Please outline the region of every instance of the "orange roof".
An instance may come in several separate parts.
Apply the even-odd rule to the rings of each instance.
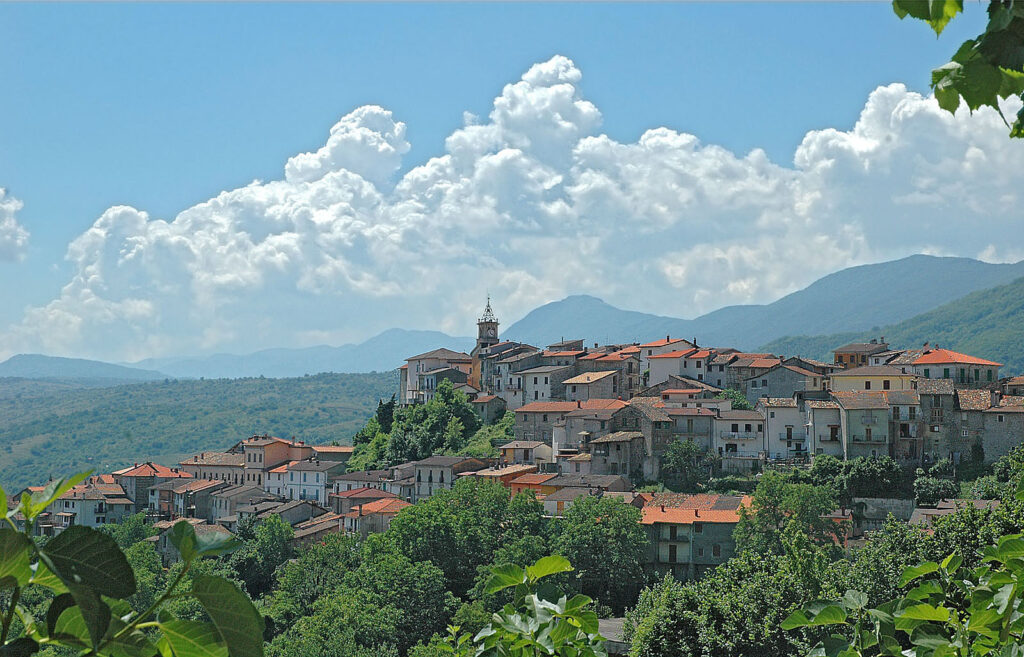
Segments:
[[[115,472],[116,475],[130,477],[144,477],[151,476],[165,478],[181,478],[192,477],[189,473],[170,468],[162,465],[151,462],[144,462]]]
[[[697,394],[701,393],[701,389],[697,388],[690,388],[686,389],[669,389],[663,390],[661,394],[664,395],[693,394]]]
[[[543,401],[532,402],[516,410],[516,412],[566,413],[577,410],[591,410],[614,409],[625,407],[627,403],[621,400],[613,399],[591,399],[581,402]]]
[[[657,340],[639,345],[639,347],[647,347],[652,348],[666,346],[670,344],[675,344],[684,340],[679,338],[675,339],[672,339],[668,336],[664,339]]]
[[[373,514],[383,514],[385,515],[396,514],[403,509],[413,505],[401,499],[381,499],[358,506],[344,517],[355,517]]]
[[[637,345],[632,345],[622,349],[617,353],[630,354],[640,354],[640,347]]]
[[[471,401],[471,403],[484,403],[488,402],[497,398],[497,395],[483,395]]]
[[[543,357],[569,357],[587,353],[583,350],[551,351],[545,350],[542,354]]]
[[[691,359],[695,359],[708,358],[711,354],[710,350],[703,349],[701,350],[697,350],[687,356],[687,358]]]
[[[539,485],[558,475],[555,473],[531,473],[520,476],[511,482],[512,484],[527,485]]]
[[[649,359],[676,359],[685,357],[697,351],[696,349],[689,349],[687,350],[679,350],[657,355],[650,356]]]
[[[353,446],[329,445],[322,445],[320,446],[312,446],[312,449],[317,452],[328,453],[351,453],[355,450]]]
[[[579,358],[578,360],[596,360],[603,357],[609,354],[605,352],[593,352]]]
[[[755,368],[770,368],[778,365],[782,362],[776,358],[755,358],[748,367]]]
[[[645,504],[642,510],[641,524],[650,525],[657,523],[690,524],[697,522],[708,523],[733,524],[739,522],[739,508],[751,504],[751,496],[740,497],[735,508],[713,508],[728,500],[728,496],[709,494],[692,495],[662,494],[654,494],[649,497],[644,495]]]
[[[498,478],[519,473],[527,473],[536,472],[538,466],[525,464],[513,464],[505,466],[495,467],[474,471],[461,472],[456,476],[465,477],[469,477]]]
[[[913,365],[955,363],[960,364],[981,365],[998,367],[1002,367],[1002,364],[953,351],[946,349],[930,349],[913,361]]]
[[[270,473],[283,473],[287,471],[287,468],[300,462],[297,460],[293,460],[269,470]]]

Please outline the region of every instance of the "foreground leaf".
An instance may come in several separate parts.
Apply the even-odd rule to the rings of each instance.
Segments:
[[[80,526],[71,526],[49,541],[42,551],[51,561],[58,576],[70,587],[86,587],[96,594],[117,598],[126,598],[136,593],[137,588],[133,571],[113,538],[96,530]]]
[[[176,657],[229,657],[228,649],[216,627],[210,623],[182,620],[173,620],[165,623],[161,623],[160,627],[167,642]]]
[[[227,645],[230,657],[261,657],[263,653],[263,640],[264,620],[247,596],[232,583],[224,578],[209,576],[200,576],[194,580],[192,593],[200,602],[208,614]]]

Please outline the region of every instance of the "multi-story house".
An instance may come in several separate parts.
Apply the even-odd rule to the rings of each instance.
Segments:
[[[534,440],[552,444],[554,431],[556,423],[563,421],[569,413],[579,410],[613,410],[622,408],[626,406],[626,402],[614,399],[593,399],[586,401],[572,402],[562,401],[532,402],[516,410],[515,419],[514,436],[515,440]],[[567,440],[571,441],[572,437],[567,436]]]
[[[399,403],[405,405],[424,402],[423,377],[429,373],[435,373],[440,370],[452,368],[460,371],[468,376],[472,368],[472,357],[468,354],[444,348],[440,348],[405,359],[407,363],[400,368],[400,378]]]
[[[399,497],[393,493],[373,488],[363,487],[336,493],[333,492],[329,494],[332,512],[340,514],[345,514],[357,507],[367,503],[383,499],[399,499]]]
[[[227,482],[221,480],[203,479],[184,480],[171,489],[172,505],[173,510],[172,518],[198,518],[206,520],[212,517],[212,494],[217,491],[230,486]]]
[[[301,441],[287,440],[267,435],[259,436],[255,435],[240,442],[237,446],[244,457],[244,478],[242,484],[248,486],[263,487],[267,472],[290,461],[297,461],[310,458],[314,455],[314,448]]]
[[[781,360],[770,354],[754,354],[736,353],[726,369],[726,377],[727,387],[744,392],[743,382],[749,379],[760,375],[781,363]],[[716,372],[713,377],[717,380],[718,376]]]
[[[278,499],[278,497],[267,492],[262,487],[249,485],[231,486],[214,491],[211,495],[210,508],[210,515],[207,519],[210,523],[224,522],[237,524],[237,509],[240,507]]]
[[[747,399],[752,405],[757,403],[760,398],[791,398],[797,393],[811,393],[824,395],[825,385],[825,378],[823,374],[790,364],[781,363],[757,375],[743,380],[744,392]]]
[[[650,371],[650,358],[653,356],[679,351],[687,351],[697,347],[693,342],[683,339],[666,336],[666,338],[653,341],[638,345],[641,371]],[[646,385],[654,385],[650,380]]]
[[[506,414],[507,404],[502,398],[492,394],[478,396],[470,401],[474,410],[480,417],[483,423],[488,425],[496,423]]]
[[[688,348],[679,350],[667,351],[663,353],[650,355],[647,359],[648,384],[652,386],[665,382],[672,376],[682,376],[687,355],[700,351],[695,348]]]
[[[921,378],[916,382],[920,403],[920,413],[923,426],[919,426],[918,431],[925,463],[933,462],[947,456],[955,459],[962,452],[960,430],[955,388],[952,379],[931,379]]]
[[[574,368],[570,366],[548,365],[544,365],[520,371],[524,396],[527,403],[548,401],[556,399],[564,400],[564,388],[563,381],[571,376]]]
[[[73,525],[96,527],[107,524],[116,524],[134,512],[134,502],[127,498],[121,486],[89,480],[75,486],[60,497],[51,506],[52,514],[53,532],[59,532]]]
[[[356,534],[364,538],[372,533],[384,533],[390,526],[391,522],[402,510],[412,505],[408,502],[400,499],[380,499],[375,501],[367,502],[351,510],[343,515],[342,522],[343,530],[347,533]]]
[[[725,562],[735,554],[734,530],[740,519],[739,509],[750,504],[750,497],[700,494],[686,496],[675,494],[656,494],[643,505],[641,523],[647,531],[649,540],[647,564],[657,578],[669,573],[679,580],[694,580]]]
[[[1003,393],[1012,396],[1024,396],[1024,376],[1017,376],[1008,378],[1003,381]]]
[[[892,456],[903,463],[921,465],[924,461],[923,436],[920,403],[920,396],[916,390],[903,391],[890,391],[882,393],[888,404],[890,427],[890,433],[893,443],[893,452]]]
[[[890,350],[883,337],[879,339],[873,339],[866,343],[851,343],[833,350],[835,365],[847,368],[852,368],[868,366],[870,356]]]
[[[519,464],[536,465],[553,462],[551,446],[541,441],[511,441],[499,447],[500,463],[509,464]]]
[[[499,360],[495,365],[496,374],[493,384],[492,392],[505,400],[508,410],[515,410],[527,403],[523,388],[523,376],[519,373],[524,370],[539,366],[541,362],[540,352],[536,350],[524,350]]]
[[[381,490],[388,490],[388,483],[391,478],[391,470],[385,469],[335,473],[331,478],[333,492],[337,493],[365,487],[375,488]]]
[[[436,492],[442,490],[451,490],[458,474],[471,471],[480,470],[487,467],[488,463],[484,460],[470,457],[452,456],[432,456],[413,463],[415,475],[415,500],[427,499]]]
[[[615,399],[621,395],[621,384],[618,370],[609,370],[601,371],[586,372],[564,380],[566,400],[571,402],[580,401],[586,401],[594,398],[601,399]]]
[[[710,376],[711,363],[717,354],[714,350],[704,349],[696,349],[689,352],[684,358],[682,362],[682,366],[681,375],[701,381],[703,381]]]
[[[176,468],[172,469],[162,465],[151,462],[136,463],[132,466],[113,473],[115,482],[122,487],[126,498],[133,500],[135,512],[143,511],[148,507],[149,497],[149,488],[154,485],[165,481],[192,477],[189,473]]]
[[[840,418],[846,458],[891,456],[895,456],[895,450],[890,434],[888,401],[882,392],[872,391],[844,391],[833,393],[833,397],[840,407]]]
[[[346,467],[344,463],[333,461],[321,461],[313,459],[289,463],[286,467],[285,480],[285,498],[293,500],[309,500],[324,506],[328,504],[328,493],[333,491],[333,484],[332,477],[337,475],[344,476]]]
[[[617,431],[589,441],[587,447],[591,456],[591,464],[590,473],[595,474],[602,474],[621,475],[631,479],[642,478],[643,466],[646,455],[644,435],[638,431]]]
[[[795,396],[788,397],[765,397],[757,400],[756,411],[764,418],[766,442],[767,458],[771,460],[804,459],[809,456],[809,443],[804,413],[800,409]]]
[[[721,458],[723,469],[739,471],[750,470],[765,457],[765,441],[764,418],[759,412],[752,410],[741,410],[731,409],[722,411],[714,420],[713,448]]]
[[[898,369],[888,366],[865,366],[839,370],[829,376],[829,387],[832,392],[863,391],[907,391],[915,389],[917,377],[912,374],[905,374]]]
[[[811,449],[815,455],[826,454],[842,459],[845,455],[839,404],[832,400],[807,400],[805,404],[806,422],[806,428]]]
[[[188,473],[197,480],[216,480],[235,485],[245,484],[245,454],[228,452],[203,452],[179,463],[180,469]]]
[[[984,422],[984,435],[983,446],[986,461],[993,461],[1006,454],[1014,447],[1021,443],[1021,439],[1024,434],[1024,400],[1020,396],[1009,400],[1005,398],[1001,399],[999,404],[991,407],[983,412]]]
[[[913,372],[924,379],[952,379],[957,386],[976,387],[995,385],[999,380],[998,372],[1003,364],[937,347],[926,350],[913,361]]]

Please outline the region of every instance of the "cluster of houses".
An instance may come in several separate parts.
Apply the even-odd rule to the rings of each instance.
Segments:
[[[515,412],[515,443],[534,449],[534,461],[544,470],[566,473],[619,474],[636,481],[658,479],[661,457],[673,442],[690,439],[721,460],[721,468],[732,471],[754,470],[778,461],[805,461],[821,453],[843,458],[890,456],[907,465],[926,465],[943,458],[995,460],[1024,440],[1024,377],[999,378],[1000,363],[928,344],[912,349],[893,349],[883,338],[836,347],[832,361],[700,346],[694,341],[670,336],[644,343],[587,346],[583,340],[564,340],[543,348],[498,338],[498,323],[489,303],[478,323],[478,342],[470,354],[439,349],[411,357],[401,369],[399,399],[404,405],[428,402],[442,379],[467,395],[486,423],[510,411]],[[734,408],[735,398],[744,398],[752,409]]]
[[[945,458],[994,460],[1024,440],[1024,377],[999,378],[999,363],[926,344],[917,349],[892,349],[883,338],[836,348],[832,362],[699,346],[696,341],[670,337],[637,344],[586,346],[582,340],[564,340],[543,349],[498,338],[498,324],[488,301],[472,354],[439,349],[409,358],[401,369],[399,402],[405,404],[427,403],[444,380],[466,394],[485,424],[494,422],[514,412],[514,438],[497,446],[498,458],[438,455],[377,470],[349,472],[348,462],[354,448],[255,435],[222,452],[197,453],[172,467],[146,462],[87,479],[54,502],[38,521],[38,532],[53,535],[72,525],[101,526],[143,511],[159,532],[151,539],[166,564],[178,559],[168,532],[182,518],[201,532],[234,532],[241,523],[278,516],[293,527],[295,545],[307,544],[337,531],[364,536],[385,531],[400,511],[470,478],[500,483],[513,495],[532,490],[550,517],[563,515],[577,500],[592,496],[611,497],[638,508],[651,540],[647,564],[656,572],[694,578],[730,558],[734,551],[732,532],[749,497],[712,494],[639,493],[634,484],[660,478],[662,458],[673,443],[692,439],[724,470],[748,471],[828,454],[841,458],[890,456],[910,467]],[[955,511],[955,503],[922,512],[907,501],[859,500],[856,508],[837,511],[836,520],[851,520],[852,538],[891,515],[927,526],[934,516]]]

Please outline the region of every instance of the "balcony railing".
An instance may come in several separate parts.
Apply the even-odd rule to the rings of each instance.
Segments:
[[[720,434],[720,438],[731,440],[757,440],[761,438],[760,433],[756,432],[734,432],[722,431]]]
[[[745,451],[724,451],[719,455],[724,459],[728,459],[732,458],[739,459],[759,459],[761,456],[761,452],[743,450]]]
[[[778,435],[780,441],[806,441],[806,432],[793,432],[789,434],[781,431]]]
[[[855,434],[851,436],[852,442],[867,443],[886,443],[886,435],[873,435],[869,437],[865,435],[859,435]]]
[[[817,439],[818,443],[827,442],[832,442],[836,443],[840,441],[840,437],[838,434],[834,436],[830,434],[818,434]]]

